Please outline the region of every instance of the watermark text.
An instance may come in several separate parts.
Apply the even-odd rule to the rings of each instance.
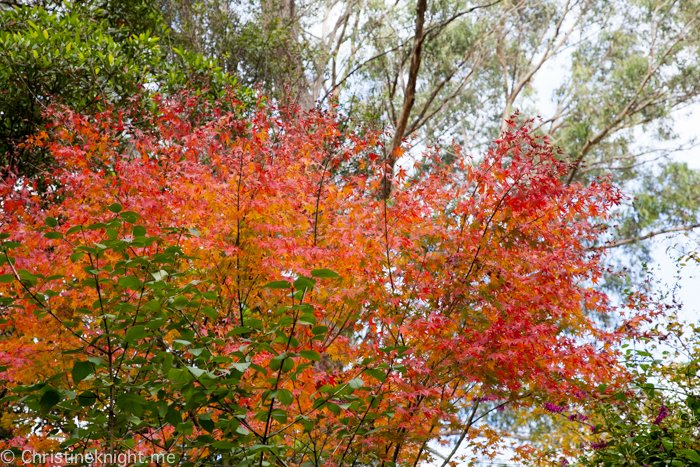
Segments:
[[[68,464],[87,465],[116,465],[123,466],[127,465],[156,463],[157,464],[174,464],[178,458],[175,453],[146,453],[131,451],[115,453],[83,452],[46,453],[29,450],[23,450],[19,455],[17,450],[8,450],[0,451],[0,464],[13,465],[22,464],[52,466],[60,466]]]

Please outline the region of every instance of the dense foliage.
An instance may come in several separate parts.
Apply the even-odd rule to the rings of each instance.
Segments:
[[[679,322],[676,316],[671,315],[665,326],[658,326],[633,346],[626,344],[625,363],[635,376],[627,390],[603,398],[596,411],[600,423],[595,426],[596,440],[589,445],[587,455],[580,460],[581,465],[590,466],[700,466],[700,393],[697,382],[700,359],[700,327]]]
[[[404,140],[423,145],[458,143],[477,154],[506,128],[505,119],[519,108],[526,119],[542,114],[536,129],[564,149],[561,157],[572,164],[565,178],[587,180],[610,173],[618,185],[637,196],[635,202],[624,207],[624,226],[614,233],[613,245],[633,248],[632,257],[648,259],[649,239],[661,234],[697,229],[699,200],[692,195],[695,170],[668,160],[676,151],[692,147],[694,142],[679,137],[672,124],[700,95],[699,37],[700,6],[694,1],[668,0],[496,0],[479,4],[461,0],[401,2],[322,0],[199,1],[87,0],[66,3],[56,0],[15,0],[0,3],[0,80],[8,92],[0,94],[0,164],[33,176],[50,159],[21,149],[24,138],[46,122],[40,116],[49,100],[59,100],[77,110],[98,111],[106,101],[119,105],[139,87],[169,91],[190,87],[220,91],[221,85],[232,80],[250,87],[261,86],[272,98],[300,103],[305,109],[337,103],[350,118],[392,130],[384,142],[389,159]],[[684,211],[683,217],[659,215],[657,208],[671,212]],[[449,164],[456,156],[446,150],[442,158]],[[654,197],[649,198],[643,185],[653,184]]]
[[[297,110],[262,105],[246,119],[210,106],[204,97],[184,97],[178,100],[155,100],[156,112],[141,107],[89,116],[66,110],[55,113],[56,125],[33,142],[49,150],[58,165],[47,177],[50,189],[41,195],[28,179],[9,178],[2,184],[4,245],[0,355],[11,419],[9,445],[19,448],[47,446],[71,452],[100,447],[174,452],[192,462],[207,461],[299,464],[416,463],[431,456],[427,443],[455,431],[474,453],[496,450],[500,436],[483,419],[498,408],[515,408],[583,400],[601,383],[614,381],[619,371],[612,346],[625,332],[604,332],[591,317],[613,311],[605,295],[591,287],[601,276],[600,253],[588,248],[604,228],[599,222],[621,197],[605,180],[586,186],[561,182],[565,169],[548,142],[513,124],[479,161],[461,156],[459,177],[438,162],[411,176],[399,172],[391,201],[378,196],[384,168],[373,133],[340,132],[334,113],[299,114]],[[341,175],[346,165],[369,164],[362,173]]]
[[[173,48],[162,40],[167,33],[160,11],[148,2],[116,1],[103,3],[89,2],[64,3],[56,2],[7,8],[0,6],[0,122],[0,169],[4,174],[9,171],[27,175],[36,175],[51,161],[46,152],[24,146],[28,136],[34,135],[46,124],[45,113],[54,102],[66,105],[77,111],[97,111],[107,106],[128,105],[129,101],[150,90],[157,89],[164,93],[195,87],[217,90],[234,81],[216,67],[214,62],[190,51]]]
[[[653,332],[654,317],[670,316],[670,308],[653,307],[642,266],[619,273],[610,264],[649,261],[650,238],[700,227],[697,170],[669,158],[696,143],[678,139],[673,125],[700,97],[700,3],[682,0],[501,0],[487,1],[227,0],[0,0],[0,234],[0,446],[73,453],[81,449],[174,454],[179,462],[234,464],[419,464],[431,458],[445,467],[462,455],[490,455],[512,442],[516,457],[538,466],[571,462],[584,450],[583,465],[685,465],[696,461],[694,338],[673,321],[665,332]],[[683,343],[685,354],[615,353],[620,338],[633,338],[635,345],[668,345],[668,335]],[[614,308],[601,290],[615,291]]]

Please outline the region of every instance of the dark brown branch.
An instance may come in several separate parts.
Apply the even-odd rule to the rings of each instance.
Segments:
[[[414,42],[410,57],[409,73],[407,85],[405,90],[402,108],[396,126],[391,144],[386,154],[386,163],[382,186],[382,198],[387,199],[391,193],[391,178],[397,158],[398,149],[401,144],[415,99],[416,84],[422,56],[422,50],[424,34],[424,28],[425,14],[427,7],[427,0],[417,0]]]
[[[409,39],[396,46],[373,56],[356,66],[350,71],[336,84],[332,86],[321,100],[322,101],[330,95],[347,80],[351,76],[369,63],[390,53],[398,50],[404,47],[411,39]],[[437,30],[439,32],[431,37],[437,37],[440,31],[452,22],[457,19],[476,10],[488,8],[501,2],[503,0],[496,0],[490,3],[482,5],[478,5],[458,13],[442,22],[427,28],[421,40],[424,42],[428,35]],[[415,41],[415,35],[412,39]]]

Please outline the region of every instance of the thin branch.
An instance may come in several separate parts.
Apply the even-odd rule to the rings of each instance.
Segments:
[[[404,41],[398,45],[375,55],[363,62],[359,64],[345,75],[338,83],[331,87],[321,100],[323,101],[356,72],[371,62],[388,54],[402,48],[413,39],[415,42],[415,36]],[[497,0],[484,5],[478,5],[458,13],[446,20],[442,22],[427,28],[421,39],[421,43],[426,39],[427,35],[436,30],[441,30],[455,20],[463,16],[479,9],[484,9],[495,5],[504,0]],[[439,34],[435,34],[431,38],[435,37]]]
[[[646,234],[617,241],[610,242],[603,245],[591,247],[590,250],[599,250],[618,247],[644,240],[661,235],[669,233],[693,230],[700,227],[700,223],[699,223],[687,226],[682,226],[664,229]]]
[[[444,460],[441,467],[446,467],[449,463],[451,459],[456,453],[464,440],[470,429],[474,421],[474,417],[480,404],[479,402],[475,402],[469,418],[463,431],[459,439],[450,453]]]

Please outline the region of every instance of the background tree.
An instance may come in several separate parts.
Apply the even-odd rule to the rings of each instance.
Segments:
[[[86,2],[73,3],[47,2],[12,3],[0,6],[0,116],[0,167],[26,175],[34,175],[41,171],[46,161],[46,153],[31,151],[23,145],[28,137],[35,134],[47,121],[43,116],[51,104],[59,102],[78,111],[96,111],[108,105],[124,105],[140,94],[156,89],[163,93],[170,93],[187,86],[196,86],[218,92],[224,84],[233,83],[212,61],[190,51],[177,49],[167,40],[168,32],[158,5],[151,2],[128,1]]]

